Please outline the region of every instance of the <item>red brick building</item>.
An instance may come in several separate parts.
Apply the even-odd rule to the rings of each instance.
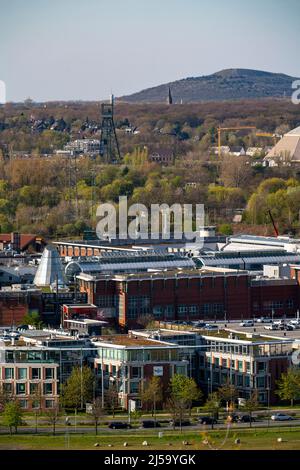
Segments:
[[[122,327],[131,327],[137,325],[139,317],[151,315],[158,320],[195,320],[199,319],[212,320],[233,320],[250,318],[264,315],[283,316],[281,315],[293,316],[299,307],[299,283],[294,279],[252,279],[248,272],[244,271],[220,269],[214,269],[171,271],[148,273],[93,276],[84,274],[78,276],[81,291],[88,293],[88,301],[98,306],[102,313],[102,318],[114,320]]]

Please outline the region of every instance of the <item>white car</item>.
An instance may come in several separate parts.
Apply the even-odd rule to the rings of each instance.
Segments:
[[[242,321],[239,325],[242,327],[254,327],[254,321],[252,320],[246,320]]]
[[[289,324],[295,325],[297,329],[298,328],[300,327],[300,320],[296,319],[292,319],[294,320],[291,320],[290,319]]]
[[[293,420],[293,417],[289,415],[282,413],[275,413],[275,414],[271,416],[271,420],[276,421],[286,421]]]
[[[267,317],[262,317],[260,318],[259,318],[255,321],[258,323],[272,323],[272,319]]]
[[[265,328],[263,329],[267,330],[271,330],[276,331],[280,329],[280,325],[276,324],[270,324],[263,327]]]

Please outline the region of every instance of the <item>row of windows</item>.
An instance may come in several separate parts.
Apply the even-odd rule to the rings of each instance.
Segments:
[[[231,384],[240,387],[252,387],[253,385],[251,381],[250,376],[239,374],[233,374],[228,378],[228,374],[216,372],[215,371],[212,375],[209,371],[203,372],[199,375],[202,380],[205,379],[209,384],[211,381],[215,384],[220,385],[227,384],[229,379]],[[267,379],[265,375],[261,377],[256,377],[254,380],[254,388],[263,388],[267,387]]]
[[[224,313],[224,305],[221,303],[206,303],[200,306],[195,304],[193,305],[179,304],[177,310],[179,317],[193,316],[197,317],[200,313],[206,316],[213,316]],[[131,319],[137,318],[139,315],[148,314],[150,313],[150,299],[147,297],[130,297],[128,301],[128,318]],[[175,309],[174,310],[174,305],[170,304],[171,305],[157,305],[153,307],[153,314],[155,318],[173,318]]]
[[[15,386],[15,392],[18,395],[26,395],[27,393],[27,384],[25,383],[16,383]],[[42,389],[43,395],[52,395],[53,393],[54,388],[52,383],[46,383],[42,384]],[[39,385],[41,384],[34,383],[30,383],[29,386],[29,391],[30,395],[34,395],[38,393],[39,393]],[[13,383],[3,383],[3,389],[6,393],[10,394],[14,394],[14,388]]]
[[[54,400],[45,400],[45,408],[49,409],[54,408]],[[20,402],[19,403],[21,408],[26,409],[28,408],[28,400],[22,399],[18,401]],[[31,404],[32,408],[37,409],[38,409],[41,407],[39,402],[35,401],[34,400]]]
[[[3,378],[7,380],[16,378],[18,380],[25,380],[29,378],[33,380],[42,378],[42,372],[41,368],[32,368],[31,370],[31,374],[29,374],[29,369],[27,368],[20,367],[15,369],[13,368],[8,367],[4,369],[4,376]],[[54,368],[45,368],[45,379],[53,379],[55,375],[54,374]],[[27,376],[31,375],[31,377]]]
[[[294,308],[294,303],[293,299],[288,299],[285,301],[281,300],[275,301],[264,301],[263,304],[263,310],[266,311],[276,310],[284,308],[290,309]],[[254,302],[253,305],[253,310],[256,311],[260,311],[261,307],[259,303],[260,302]]]

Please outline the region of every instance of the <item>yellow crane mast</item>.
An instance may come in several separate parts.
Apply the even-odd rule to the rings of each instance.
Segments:
[[[256,127],[254,126],[241,126],[239,127],[219,127],[217,128],[218,134],[218,156],[221,157],[221,132],[224,131],[237,130],[252,129],[256,129]]]

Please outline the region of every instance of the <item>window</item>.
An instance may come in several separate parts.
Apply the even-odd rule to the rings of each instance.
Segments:
[[[257,367],[258,372],[262,372],[265,371],[265,362],[258,362]]]
[[[261,388],[265,387],[265,378],[264,376],[262,377],[258,377],[256,378],[257,384],[257,388]]]
[[[167,305],[165,308],[165,316],[168,318],[173,318],[174,314],[174,306],[172,305]]]
[[[30,383],[30,395],[32,395],[38,392],[39,386],[38,388],[39,384],[37,383]]]
[[[41,407],[39,402],[38,400],[34,400],[33,402],[32,400],[32,405],[31,405],[33,409],[40,409],[40,407]]]
[[[17,383],[16,387],[16,391],[17,395],[25,394],[26,392],[26,384],[24,383]]]
[[[243,372],[243,362],[242,361],[238,361],[238,368],[239,372]]]
[[[26,400],[19,400],[20,407],[24,409],[28,408],[28,401]]]
[[[46,400],[45,403],[45,407],[49,409],[49,408],[53,408],[54,406],[54,401],[52,400]]]
[[[139,391],[139,382],[131,382],[130,385],[130,393],[138,393]]]
[[[294,307],[294,304],[293,299],[288,299],[286,303],[288,309],[290,309]]]
[[[214,359],[214,363],[215,367],[219,367],[219,358],[215,357]]]
[[[238,375],[237,378],[237,386],[243,386],[243,375]]]
[[[250,377],[249,376],[245,376],[245,387],[250,387]]]
[[[13,389],[12,383],[3,383],[3,391],[7,393],[12,393]]]
[[[5,379],[13,379],[14,377],[14,369],[12,368],[5,368],[5,376],[4,374]]]
[[[153,308],[153,313],[154,317],[159,318],[161,318],[163,313],[163,309],[162,306],[156,306],[154,307]]]
[[[18,368],[18,378],[19,380],[23,380],[27,379],[27,368]]]
[[[194,315],[198,315],[199,309],[197,305],[192,305],[190,306],[189,307],[189,314]]]
[[[54,369],[52,368],[46,368],[45,371],[45,378],[48,379],[53,379],[54,377]]]
[[[246,369],[247,373],[250,373],[251,369],[251,365],[249,361],[246,361]]]
[[[134,378],[140,378],[141,376],[141,367],[132,367],[131,370],[131,377]]]
[[[178,315],[185,315],[188,311],[188,307],[185,305],[179,305],[178,308]]]
[[[45,383],[44,386],[44,395],[47,395],[52,394],[52,383]]]
[[[42,378],[41,377],[41,369],[39,368],[32,368],[32,378],[33,380],[38,379]]]
[[[222,359],[222,367],[225,368],[227,367],[227,360],[226,359]]]

